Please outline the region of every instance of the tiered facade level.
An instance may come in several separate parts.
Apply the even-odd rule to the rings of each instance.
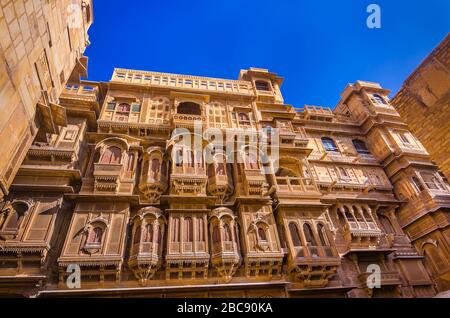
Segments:
[[[162,73],[116,69],[109,83],[83,82],[66,87],[58,102],[67,113],[67,125],[59,125],[54,133],[39,134],[30,148],[0,212],[0,283],[0,293],[37,294],[42,297],[77,295],[92,296],[279,297],[429,297],[448,288],[449,263],[448,208],[450,201],[449,186],[432,163],[426,150],[408,129],[387,98],[389,91],[374,83],[358,81],[346,87],[335,110],[308,105],[300,110],[284,103],[280,89],[283,79],[265,69],[252,68],[240,72],[238,81]],[[200,138],[201,147],[182,147],[170,136],[177,127],[193,132],[198,122],[203,129],[214,128],[227,133],[275,128],[279,130],[279,142],[267,141],[280,156],[276,161],[266,162],[235,146],[238,140],[229,138],[234,160],[218,160],[226,154],[214,152],[214,161],[207,163],[202,150],[212,146],[206,135]],[[81,289],[70,289],[67,282],[75,264],[80,266]],[[367,280],[374,265],[380,269],[380,288],[368,289]],[[433,230],[435,239],[412,245],[419,235]],[[428,218],[419,226],[408,226],[418,218]]]

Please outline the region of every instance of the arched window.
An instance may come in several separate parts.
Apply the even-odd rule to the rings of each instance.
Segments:
[[[301,242],[297,225],[294,223],[290,223],[289,225],[289,229],[291,237],[293,244],[295,247],[303,245],[301,243]]]
[[[230,225],[228,223],[224,223],[223,228],[223,237],[225,242],[229,242],[232,241],[232,235]]]
[[[414,176],[410,179],[412,179],[413,184],[415,188],[419,193],[425,190],[424,189],[424,188],[422,184],[418,178]]]
[[[352,142],[357,152],[361,154],[370,154],[370,152],[368,148],[367,147],[365,142],[357,139],[353,140],[352,141]]]
[[[258,226],[258,236],[260,241],[265,241],[263,242],[267,241],[266,231],[265,230],[261,225],[259,228]]]
[[[88,241],[87,243],[90,245],[100,245],[102,240],[103,233],[103,229],[100,227],[96,227],[92,229],[89,234]]]
[[[178,217],[174,217],[172,221],[173,228],[172,233],[172,242],[179,242],[180,234],[180,220]]]
[[[323,224],[319,223],[317,226],[317,230],[322,247],[323,246],[328,246],[330,245],[328,240],[327,237],[325,226]]]
[[[322,140],[322,143],[325,150],[331,152],[339,152],[339,150],[336,145],[333,139],[325,137],[324,137],[320,140]]]
[[[264,81],[262,81],[258,80],[260,81],[255,81],[255,85],[257,90],[264,91],[270,91],[270,87],[268,82]]]
[[[153,242],[154,233],[153,232],[153,223],[147,223],[144,230],[144,242],[148,243]]]
[[[381,96],[377,94],[373,94],[372,97],[373,97],[373,101],[378,104],[387,104],[384,98]]]
[[[160,167],[160,163],[159,159],[152,159],[151,170],[151,177],[152,179],[157,180],[159,179]]]
[[[313,232],[310,225],[304,222],[303,229],[307,246],[317,246],[317,244],[314,237]]]
[[[193,221],[191,217],[188,217],[184,218],[184,242],[193,242]]]
[[[100,162],[100,163],[105,164],[120,164],[121,160],[121,149],[115,146],[111,146],[107,148],[106,148],[102,155]]]
[[[177,109],[177,113],[180,114],[192,115],[201,116],[201,107],[199,104],[191,102],[182,102],[184,103],[180,103]]]
[[[141,226],[139,225],[136,229],[134,235],[133,244],[136,244],[140,243],[141,235]]]
[[[12,204],[8,211],[3,212],[3,221],[0,217],[0,226],[1,224],[0,230],[9,231],[15,231],[19,229],[25,215],[29,207],[25,203],[17,202]]]
[[[218,224],[214,224],[213,229],[212,238],[213,236],[213,243],[218,243],[220,240],[220,235],[219,228]]]

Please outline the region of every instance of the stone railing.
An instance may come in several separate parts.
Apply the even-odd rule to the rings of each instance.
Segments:
[[[98,87],[90,85],[87,83],[81,82],[81,84],[79,85],[67,85],[64,89],[61,96],[63,99],[64,97],[69,98],[74,97],[78,99],[86,99],[92,101],[98,101],[98,96],[99,94]]]
[[[209,91],[224,93],[229,93],[243,95],[254,95],[253,87],[251,82],[239,80],[233,80],[210,78],[206,77],[194,76],[176,74],[153,72],[149,72],[121,69],[115,69],[111,82],[120,82],[151,86],[160,86],[192,90]]]
[[[277,190],[281,192],[287,191],[288,192],[304,192],[317,191],[316,187],[312,178],[292,177],[276,177],[277,185]]]

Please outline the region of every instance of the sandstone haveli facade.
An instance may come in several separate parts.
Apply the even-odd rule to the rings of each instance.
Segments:
[[[359,81],[344,88],[340,101],[333,111],[325,107],[309,106],[299,109],[285,103],[281,90],[283,78],[265,69],[257,68],[241,70],[237,80],[122,69],[115,69],[109,82],[79,81],[84,59],[75,54],[66,67],[73,70],[54,93],[53,100],[29,101],[37,117],[22,155],[13,160],[5,157],[4,166],[18,166],[10,183],[5,180],[3,200],[0,204],[0,295],[51,297],[67,296],[233,297],[430,297],[449,288],[450,263],[448,230],[450,199],[449,186],[423,145],[408,128],[387,96],[391,92],[376,83]],[[247,134],[243,147],[233,135],[228,145],[234,155],[231,162],[221,150],[217,141],[200,135],[200,148],[180,145],[172,134],[177,128],[192,133],[198,126],[230,134]],[[252,154],[253,135],[263,131],[279,131],[278,140],[264,139],[264,143],[279,155],[273,162]],[[368,268],[375,265],[380,271],[380,288],[371,289],[367,287]],[[92,3],[79,3],[84,22],[83,39],[92,20]],[[70,289],[67,281],[74,263],[80,268],[81,289]],[[1,78],[2,94],[22,94],[10,89],[10,78]],[[204,149],[211,150],[213,161],[207,160]],[[0,22],[7,21],[4,5]],[[2,142],[13,142],[12,138],[1,138]]]

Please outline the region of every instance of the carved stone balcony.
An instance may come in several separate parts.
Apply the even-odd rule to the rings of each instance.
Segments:
[[[211,263],[217,270],[220,276],[223,277],[226,282],[230,281],[239,266],[241,259],[240,255],[238,251],[238,246],[236,242],[230,241],[225,241],[221,242],[213,243],[212,248]]]
[[[202,241],[200,242],[169,242],[168,247],[168,252],[166,256],[166,279],[184,279],[182,278],[194,279],[198,278],[203,279],[207,278],[210,257],[206,250],[206,242]]]
[[[64,89],[62,93],[60,98],[66,101],[70,99],[72,100],[76,100],[80,102],[98,102],[99,92],[98,87],[89,85],[87,82],[83,82],[79,85],[67,85]]]
[[[318,191],[314,182],[312,178],[292,177],[276,177],[277,185],[277,194],[296,194],[308,192],[314,192]]]
[[[123,164],[108,164],[96,163],[94,169],[94,187],[95,191],[109,191],[116,192],[120,183],[120,178]]]
[[[65,149],[57,148],[50,146],[43,146],[35,144],[30,147],[28,154],[27,154],[29,158],[38,158],[46,160],[55,161],[60,161],[69,162],[78,160],[77,155],[78,149]]]
[[[155,203],[159,201],[161,194],[167,189],[167,184],[166,177],[161,176],[161,172],[151,177],[146,177],[142,178],[139,187],[140,192],[142,193],[146,201],[150,203]]]
[[[305,119],[318,120],[324,120],[331,121],[334,117],[334,115],[330,108],[326,107],[316,106],[311,106],[305,105],[304,110]]]
[[[170,178],[171,193],[177,195],[206,195],[206,187],[208,178],[206,174],[206,170],[202,164],[197,163],[193,164],[183,164],[179,166],[174,166],[171,173]]]
[[[253,195],[262,196],[267,190],[268,184],[266,183],[266,179],[264,175],[262,175],[260,170],[259,169],[257,170],[245,170],[244,177],[243,175],[244,185],[245,189],[247,193],[247,195]]]
[[[162,252],[160,246],[157,242],[138,242],[133,245],[128,264],[137,278],[141,285],[145,286],[148,280],[153,277],[157,270],[161,267],[162,263]]]
[[[338,252],[334,246],[311,246],[305,247],[301,246],[297,246],[289,257],[288,266],[290,272],[294,274],[296,278],[300,280],[304,287],[308,288],[321,287],[325,287],[330,279],[336,274],[337,269],[341,262]]]
[[[255,89],[256,95],[258,99],[258,101],[271,103],[275,102],[276,96],[274,92],[270,90],[267,90],[269,91]]]
[[[380,285],[383,286],[393,286],[400,285],[401,283],[400,276],[398,272],[389,271],[387,272],[383,272],[383,270],[380,274]],[[358,278],[360,282],[363,286],[367,286],[367,281],[370,275],[372,275],[372,272],[367,273],[365,272],[358,275]]]
[[[247,277],[266,277],[270,278],[274,276],[280,276],[282,271],[283,253],[281,252],[274,252],[272,253],[266,253],[262,254],[256,253],[250,253],[244,257],[245,269]]]
[[[227,176],[225,175],[215,175],[217,176],[210,177],[208,180],[208,184],[207,189],[210,194],[217,197],[220,202],[224,202],[223,201],[231,191],[231,187]]]
[[[368,249],[375,249],[379,246],[381,237],[383,236],[382,232],[374,222],[364,222],[350,221],[346,226],[345,224],[343,233],[349,250]]]

